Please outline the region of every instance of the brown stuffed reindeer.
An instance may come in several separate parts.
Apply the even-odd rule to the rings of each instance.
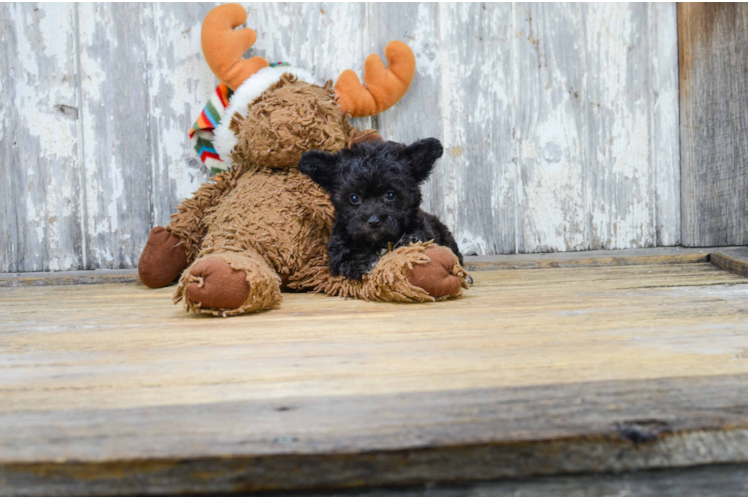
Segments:
[[[250,29],[233,30],[246,21],[246,11],[235,3],[215,7],[205,18],[202,30],[202,48],[207,62],[222,83],[193,130],[193,140],[205,163],[220,170],[222,164],[227,168],[180,205],[167,228],[154,227],[139,262],[139,275],[144,284],[152,288],[167,286],[182,273],[174,297],[175,303],[182,301],[189,311],[225,316],[269,309],[281,303],[281,290],[312,290],[339,296],[394,302],[422,302],[458,297],[466,284],[466,274],[449,249],[426,242],[399,248],[384,255],[372,271],[360,281],[351,281],[339,276],[332,276],[328,267],[326,246],[331,234],[333,209],[327,194],[295,168],[303,152],[314,150],[334,152],[363,140],[381,140],[375,130],[361,131],[349,125],[349,116],[372,116],[392,106],[407,92],[415,72],[415,59],[409,48],[401,42],[391,42],[385,49],[388,67],[374,54],[366,59],[363,86],[351,70],[344,71],[334,88],[330,81],[318,86],[309,72],[288,66],[272,66],[259,56],[243,61],[242,54],[255,42],[256,34]]]

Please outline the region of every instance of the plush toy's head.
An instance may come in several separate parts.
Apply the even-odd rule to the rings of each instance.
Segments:
[[[238,140],[233,152],[233,157],[236,161],[276,168],[287,168],[296,166],[302,154],[314,149],[336,152],[346,147],[351,128],[345,115],[334,100],[334,92],[329,84],[322,87],[304,82],[289,74],[284,74],[277,83],[268,88],[256,102],[248,107],[246,115],[236,114],[229,127]]]
[[[308,71],[281,63],[271,64],[261,57],[241,58],[256,39],[256,33],[249,28],[234,30],[246,20],[246,12],[239,4],[226,4],[212,9],[203,22],[202,45],[206,60],[222,84],[212,102],[212,108],[207,107],[191,132],[196,148],[203,158],[215,156],[214,162],[229,165],[236,163],[283,169],[294,168],[304,152],[312,150],[335,152],[360,141],[379,137],[375,131],[360,131],[348,125],[349,118],[375,115],[395,104],[407,92],[415,72],[415,59],[410,49],[402,42],[390,42],[384,51],[388,62],[386,69],[379,56],[370,55],[364,64],[364,86],[350,69],[343,72],[334,87],[330,81],[320,86]]]

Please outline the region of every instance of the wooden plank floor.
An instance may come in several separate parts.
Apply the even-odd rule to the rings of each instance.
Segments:
[[[221,319],[192,315],[169,303],[172,289],[150,290],[137,283],[55,286],[0,287],[0,494],[181,493],[406,484],[437,480],[466,480],[577,472],[590,472],[748,461],[748,279],[722,270],[708,262],[682,264],[474,271],[475,285],[459,301],[416,305],[375,304],[308,294],[286,294],[281,308],[263,314]]]

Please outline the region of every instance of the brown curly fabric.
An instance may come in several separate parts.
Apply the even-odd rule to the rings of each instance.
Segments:
[[[202,184],[192,197],[185,200],[177,207],[177,212],[171,216],[171,221],[166,229],[180,239],[184,245],[188,262],[192,262],[199,252],[203,237],[207,229],[204,219],[207,210],[218,205],[222,197],[234,188],[238,179],[247,170],[236,166],[228,171],[217,175],[212,181]]]
[[[173,299],[175,303],[183,302],[186,309],[191,312],[210,314],[217,316],[229,316],[270,309],[281,303],[280,281],[276,273],[271,270],[261,257],[254,252],[224,252],[212,254],[208,257],[198,260],[183,273]],[[199,269],[202,261],[214,261],[210,265],[211,269]],[[214,260],[223,260],[232,270],[230,272],[226,266],[216,266]],[[238,277],[242,276],[235,271],[241,272],[246,282],[246,287],[237,282]],[[207,289],[205,294],[195,288]]]
[[[354,145],[363,142],[381,142],[382,138],[377,130],[369,129],[361,130],[357,128],[353,128],[350,132],[349,136],[346,142],[346,147],[349,148]]]
[[[207,210],[203,222],[207,228],[200,255],[229,250],[242,252],[249,249],[256,250],[281,277],[287,283],[294,280],[291,276],[316,255],[326,254],[326,244],[331,234],[333,218],[333,208],[327,194],[309,178],[295,169],[283,171],[265,168],[253,170],[241,177],[235,188],[215,207]]]
[[[242,306],[235,308],[233,302],[226,302],[212,311],[189,299],[185,290],[189,283],[198,282],[200,277],[191,275],[189,268],[184,274],[174,298],[175,302],[184,301],[185,307],[190,311],[230,315],[267,309],[280,302],[280,284],[290,289],[304,289],[300,282],[306,275],[307,264],[323,255],[326,260],[326,244],[332,231],[333,208],[327,195],[311,179],[294,169],[282,171],[265,168],[250,170],[238,179],[233,190],[226,194],[216,206],[205,209],[201,223],[206,228],[197,262],[206,257],[216,256],[228,261],[233,269],[245,269],[250,287],[250,296]]]
[[[232,153],[232,158],[237,164],[254,165],[284,169],[295,167],[303,153],[314,149],[336,152],[345,147],[350,129],[347,115],[342,114],[334,98],[334,90],[330,81],[322,87],[297,80],[294,75],[284,74],[278,82],[269,88],[251,104],[245,118],[236,113],[230,124],[230,128],[238,138],[238,143]]]

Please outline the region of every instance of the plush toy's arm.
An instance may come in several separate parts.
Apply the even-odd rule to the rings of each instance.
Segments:
[[[218,174],[212,181],[202,184],[192,197],[185,200],[177,207],[177,212],[171,216],[171,221],[166,229],[178,237],[183,242],[188,261],[192,262],[199,252],[202,241],[206,231],[203,221],[207,210],[214,206],[228,193],[235,187],[237,179],[245,172],[237,167],[233,167],[230,171]]]
[[[341,276],[332,276],[327,263],[327,255],[320,255],[310,261],[308,267],[292,278],[289,288],[300,290],[310,289],[330,295],[382,302],[425,302],[443,300],[461,296],[463,288],[469,288],[467,273],[459,264],[455,255],[448,248],[430,243],[415,243],[408,246],[398,248],[382,257],[371,272],[361,280],[351,280]]]
[[[373,269],[365,278],[360,297],[366,300],[388,302],[422,302],[448,299],[460,296],[463,288],[468,288],[467,274],[449,248],[429,242],[418,242],[397,249],[384,255]]]

